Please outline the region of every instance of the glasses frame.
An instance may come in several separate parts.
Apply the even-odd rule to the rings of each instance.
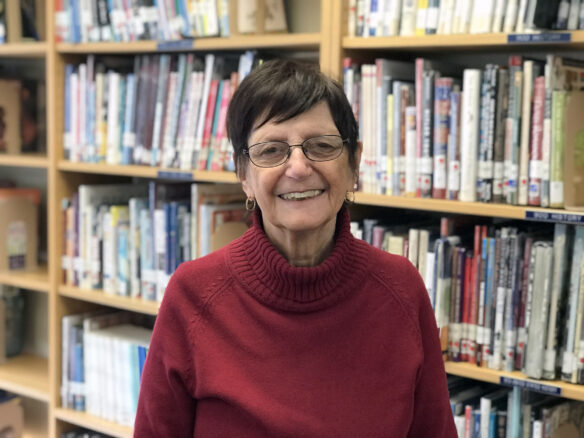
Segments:
[[[274,140],[256,143],[252,145],[247,146],[243,149],[242,153],[248,157],[249,161],[257,167],[262,168],[271,168],[280,166],[286,163],[289,159],[292,152],[292,148],[296,147],[300,147],[307,160],[314,162],[323,162],[332,161],[340,157],[345,146],[349,141],[349,139],[343,139],[342,136],[333,134],[325,134],[308,138],[299,144],[290,144],[284,141],[276,141]],[[268,143],[280,143],[288,145],[288,150],[285,159],[280,163],[269,166],[256,164],[251,157],[249,152],[251,148]],[[341,139],[342,145],[339,149],[338,155],[332,158],[323,160],[316,160],[308,157],[307,152],[304,145],[306,142],[321,137],[336,137]]]

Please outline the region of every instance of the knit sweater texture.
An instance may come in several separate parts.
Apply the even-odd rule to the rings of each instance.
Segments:
[[[210,255],[181,265],[172,277],[160,309],[143,373],[134,436],[139,438],[278,437],[352,438],[359,437],[456,437],[434,315],[422,279],[407,259],[378,250],[350,235],[348,211],[342,209],[337,218],[334,247],[324,262],[314,267],[291,266],[267,239],[257,215],[251,228],[240,238]]]

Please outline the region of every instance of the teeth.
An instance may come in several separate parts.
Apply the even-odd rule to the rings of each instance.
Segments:
[[[308,190],[310,191],[300,192],[296,192],[288,193],[281,195],[282,198],[286,200],[295,200],[306,199],[314,197],[319,195],[324,191],[320,190]]]

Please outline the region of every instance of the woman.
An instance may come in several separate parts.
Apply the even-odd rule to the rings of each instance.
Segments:
[[[404,258],[380,251],[351,236],[348,210],[342,204],[350,197],[357,179],[361,151],[355,119],[341,86],[308,65],[290,61],[270,61],[255,69],[234,93],[228,113],[227,130],[233,146],[237,173],[247,197],[246,208],[255,209],[254,224],[244,236],[204,258],[182,264],[171,279],[158,316],[144,371],[135,427],[135,437],[455,437],[435,319],[422,281],[414,267]]]

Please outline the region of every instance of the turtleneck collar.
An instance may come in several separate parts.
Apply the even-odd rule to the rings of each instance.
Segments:
[[[321,264],[311,267],[300,267],[292,266],[277,250],[268,239],[262,227],[259,213],[255,214],[253,225],[245,234],[230,245],[229,252],[231,268],[236,277],[248,293],[264,304],[279,310],[297,312],[309,312],[323,309],[332,306],[357,289],[366,271],[366,245],[354,238],[350,232],[350,218],[347,208],[342,208],[337,216],[334,247],[330,254]]]

